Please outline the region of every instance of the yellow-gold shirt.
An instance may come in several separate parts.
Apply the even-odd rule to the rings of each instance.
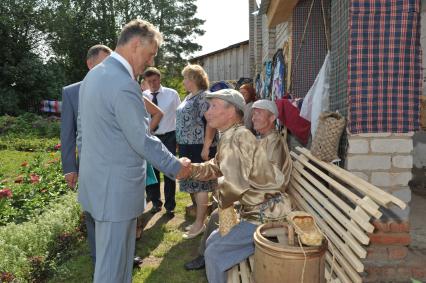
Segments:
[[[264,202],[266,193],[274,194],[280,191],[284,185],[286,178],[278,168],[269,161],[268,156],[264,148],[259,143],[251,132],[241,125],[236,125],[222,132],[217,149],[217,155],[212,159],[203,163],[196,163],[192,164],[192,171],[191,178],[204,181],[221,177],[219,180],[218,193],[219,206],[222,208],[227,208],[237,201],[241,203],[243,209],[249,209],[258,210],[257,205]]]
[[[289,152],[288,146],[285,138],[282,133],[278,132],[277,130],[273,130],[265,136],[259,140],[259,146],[263,147],[267,151],[268,160],[275,164],[281,171],[284,175],[285,180],[283,186],[281,190],[283,192],[286,190],[289,183],[292,169],[292,161]]]

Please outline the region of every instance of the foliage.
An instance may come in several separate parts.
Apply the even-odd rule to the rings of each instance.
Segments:
[[[48,98],[57,98],[59,93],[58,86],[62,84],[61,73],[52,64],[53,62],[38,54],[44,51],[45,41],[45,34],[40,30],[44,15],[44,10],[41,6],[42,0],[3,0],[0,5],[0,50],[0,92],[2,95],[0,102],[0,114],[6,113],[15,115],[27,111],[37,111],[40,100]]]
[[[164,67],[167,71],[165,77],[178,77],[185,61],[184,57],[202,48],[194,40],[194,36],[201,35],[205,32],[199,28],[204,21],[195,17],[197,6],[194,4],[195,0],[178,0],[174,1],[156,0],[139,0],[131,2],[126,0],[114,1],[95,0],[91,1],[81,0],[47,0],[49,9],[45,27],[47,34],[47,41],[51,46],[67,75],[66,79],[69,83],[82,80],[87,71],[84,58],[88,49],[92,45],[101,43],[109,46],[114,49],[119,31],[124,24],[135,18],[140,18],[155,24],[164,35],[165,43],[160,49],[156,59],[156,66]]]
[[[46,163],[42,163],[42,157],[38,155],[29,163],[25,162],[21,164],[20,174],[14,181],[4,182],[0,185],[0,190],[11,191],[11,195],[7,197],[0,196],[0,225],[4,225],[10,222],[21,223],[28,220],[44,211],[48,204],[57,200],[62,195],[66,194],[69,190],[67,187],[62,174],[59,158],[52,152],[53,158]]]
[[[81,236],[79,230],[81,212],[77,202],[75,192],[69,192],[56,202],[51,205],[48,210],[38,217],[21,224],[17,224],[11,223],[0,228],[0,274],[2,282],[29,282],[40,281],[61,262],[61,260],[66,258],[68,251],[77,238]]]
[[[26,113],[16,117],[6,115],[0,117],[0,135],[8,135],[12,138],[20,138],[24,139],[29,138],[59,138],[60,134],[60,122],[56,119],[45,118],[31,113]]]
[[[17,151],[36,152],[50,152],[55,151],[59,141],[58,139],[54,139],[32,138],[21,138],[10,136],[6,136],[4,137],[0,137],[0,150],[13,150]]]

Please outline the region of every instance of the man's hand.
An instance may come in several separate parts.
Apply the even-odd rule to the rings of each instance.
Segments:
[[[176,177],[178,179],[187,179],[191,174],[191,160],[185,157],[181,158],[179,160],[182,166]]]
[[[78,180],[78,174],[75,172],[70,172],[72,173],[68,173],[64,176],[68,186],[69,187],[73,189],[75,188]]]

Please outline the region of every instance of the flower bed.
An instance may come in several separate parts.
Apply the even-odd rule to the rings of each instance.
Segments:
[[[18,176],[12,180],[3,180],[0,185],[0,226],[10,222],[19,223],[26,221],[41,213],[49,203],[56,200],[69,191],[64,180],[61,169],[61,164],[59,158],[59,152],[55,153],[51,153],[51,158],[48,162],[43,162],[41,155],[37,155],[30,163],[23,162]]]

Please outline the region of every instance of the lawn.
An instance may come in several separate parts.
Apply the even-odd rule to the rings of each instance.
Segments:
[[[15,177],[21,165],[25,161],[30,161],[36,153],[34,152],[29,152],[10,150],[0,150],[0,179],[6,178]],[[45,153],[47,157],[49,153]]]

